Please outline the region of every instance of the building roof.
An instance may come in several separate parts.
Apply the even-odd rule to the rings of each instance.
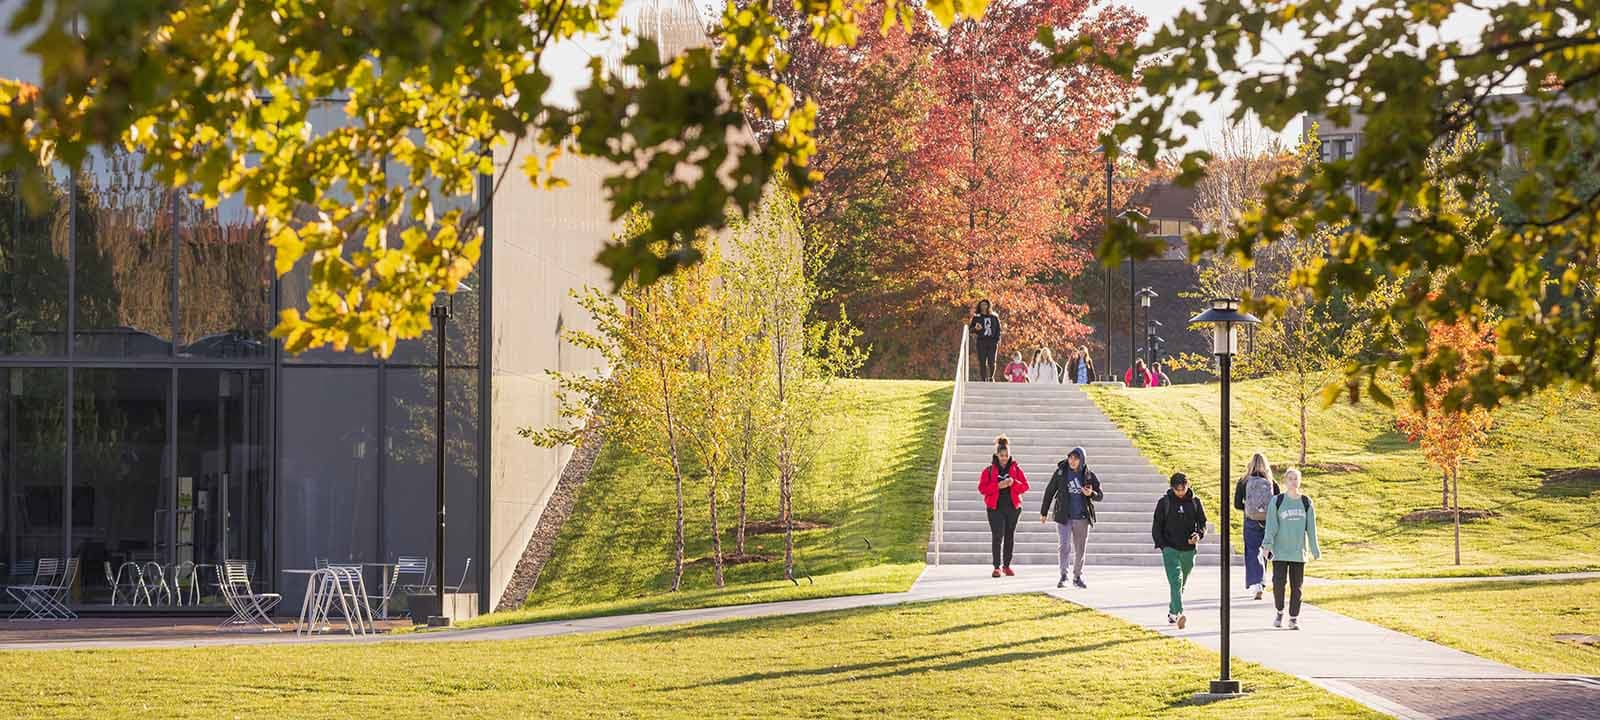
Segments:
[[[1196,193],[1194,189],[1166,182],[1150,184],[1132,199],[1132,204],[1141,208],[1151,220],[1162,220],[1160,219],[1193,221],[1197,219],[1193,208],[1196,201]]]

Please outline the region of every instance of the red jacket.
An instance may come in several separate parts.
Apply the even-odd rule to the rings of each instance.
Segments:
[[[1149,371],[1145,370],[1140,373],[1144,381],[1144,387],[1152,387],[1156,386]],[[1134,387],[1134,368],[1129,368],[1125,373],[1125,385],[1129,387]]]
[[[983,498],[988,509],[997,509],[1000,492],[998,485],[1000,479],[997,467],[992,461],[989,466],[985,468],[980,477],[978,489]],[[1009,465],[1010,477],[1015,481],[1010,488],[1012,498],[1016,508],[1021,508],[1023,503],[1022,496],[1028,489],[1028,483],[1022,470],[1015,460],[1010,460]]]

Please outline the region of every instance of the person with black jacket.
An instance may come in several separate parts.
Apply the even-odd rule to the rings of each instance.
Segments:
[[[992,312],[990,300],[981,300],[977,304],[969,324],[969,330],[975,338],[979,365],[979,377],[981,381],[990,382],[994,380],[996,355],[1001,336],[1001,323],[998,315]]]
[[[1053,517],[1058,526],[1058,560],[1060,575],[1057,588],[1065,587],[1070,565],[1074,587],[1087,588],[1081,577],[1088,531],[1095,521],[1094,502],[1103,500],[1104,496],[1097,476],[1087,468],[1085,449],[1075,446],[1065,459],[1059,462],[1044,493],[1041,509],[1041,524]]]
[[[1161,550],[1170,593],[1168,620],[1182,630],[1186,624],[1182,603],[1182,591],[1193,568],[1197,545],[1203,537],[1206,529],[1206,519],[1203,505],[1189,489],[1187,477],[1181,472],[1170,476],[1170,490],[1158,502],[1153,516],[1152,535],[1156,549]]]

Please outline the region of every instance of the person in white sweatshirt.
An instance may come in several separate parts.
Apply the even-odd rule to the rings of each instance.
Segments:
[[[1033,362],[1030,368],[1030,382],[1035,383],[1058,384],[1062,382],[1062,369],[1054,360],[1050,349],[1046,347],[1036,352]]]

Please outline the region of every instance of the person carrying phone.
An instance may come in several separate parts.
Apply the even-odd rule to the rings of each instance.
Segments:
[[[979,381],[992,382],[995,376],[997,350],[1001,337],[1001,323],[998,315],[992,312],[990,300],[982,300],[977,303],[972,317],[969,322],[969,329],[975,340],[979,363]]]
[[[993,567],[992,577],[1014,576],[1010,566],[1013,557],[1015,530],[1019,520],[1023,494],[1029,487],[1023,471],[1010,456],[1008,437],[1001,435],[995,439],[995,449],[991,465],[985,468],[980,477],[978,489],[985,502],[990,530]]]
[[[1161,551],[1170,593],[1168,622],[1183,630],[1186,624],[1186,618],[1183,612],[1182,595],[1185,584],[1193,568],[1197,545],[1204,536],[1206,521],[1203,505],[1190,490],[1186,475],[1180,472],[1170,476],[1170,490],[1159,500],[1154,513],[1152,531],[1155,547]]]
[[[1095,520],[1094,502],[1103,500],[1104,496],[1097,476],[1087,468],[1086,453],[1082,447],[1074,447],[1058,465],[1044,493],[1041,509],[1041,524],[1054,517],[1058,531],[1058,560],[1060,575],[1057,588],[1065,587],[1071,569],[1074,587],[1087,588],[1081,577],[1088,532]]]

